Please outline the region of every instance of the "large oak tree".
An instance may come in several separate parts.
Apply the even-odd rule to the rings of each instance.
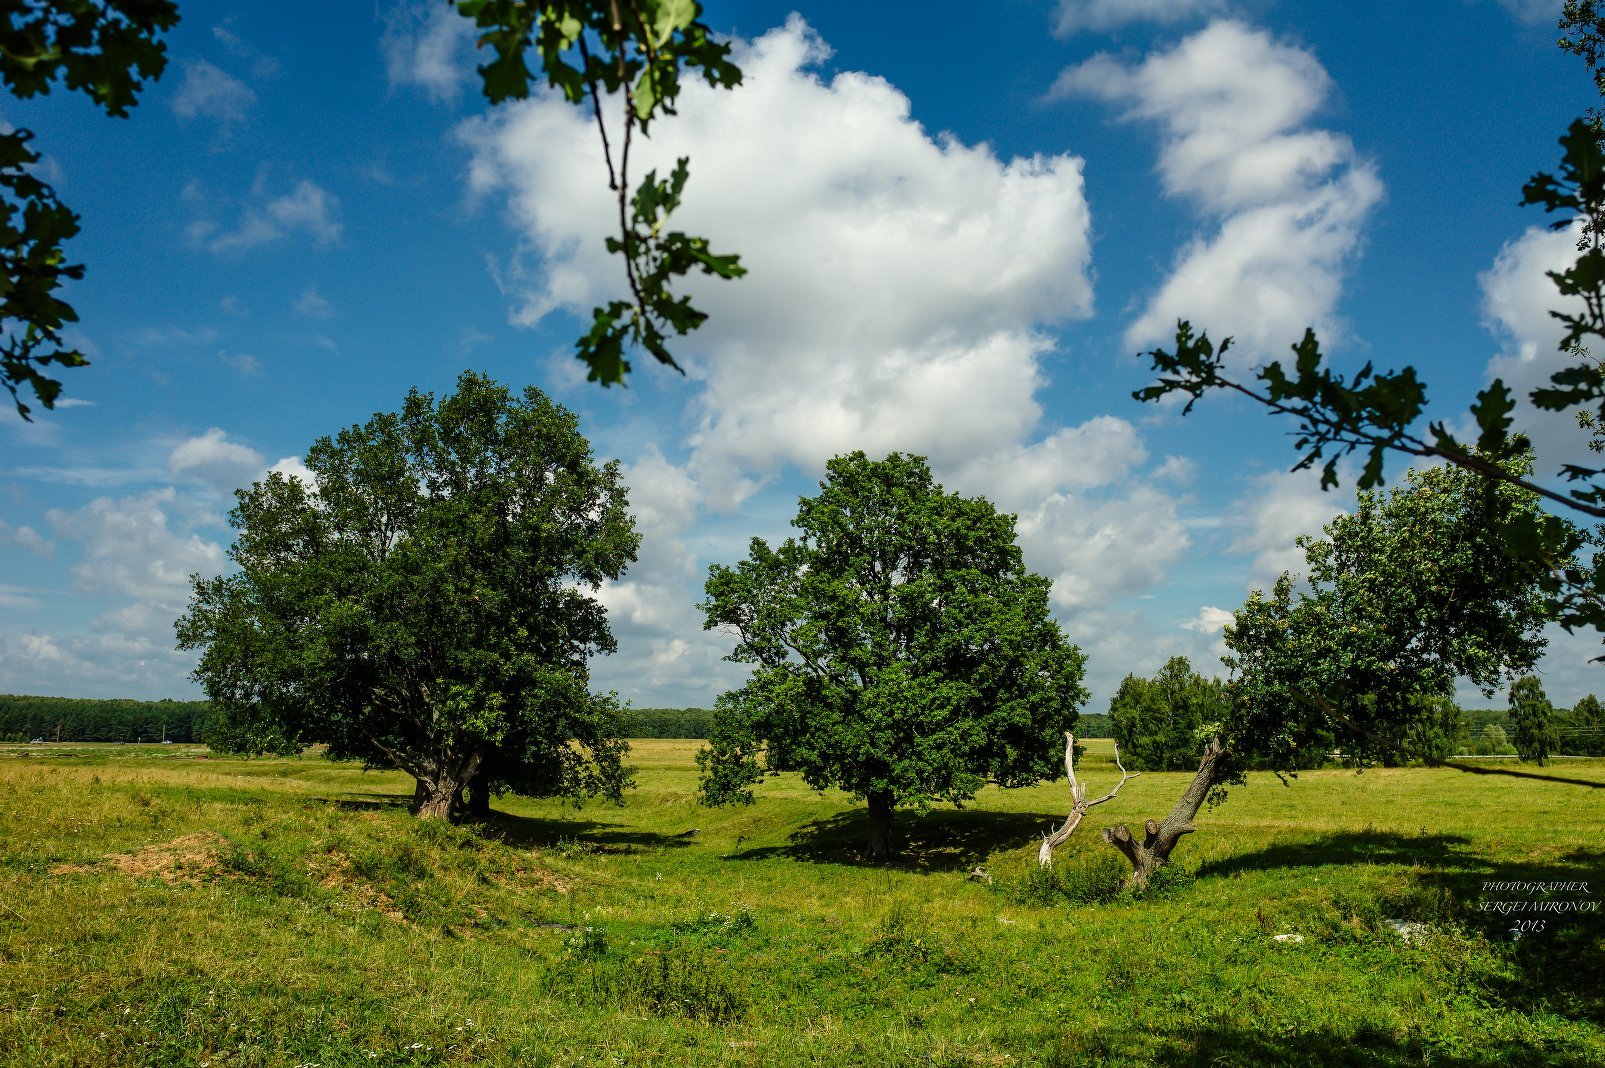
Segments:
[[[634,560],[638,544],[616,461],[597,466],[575,416],[530,386],[519,399],[488,378],[465,372],[449,397],[411,391],[400,413],[384,413],[314,444],[305,460],[311,482],[276,473],[240,492],[229,520],[239,534],[229,554],[239,570],[216,578],[196,577],[192,605],[177,625],[180,647],[202,650],[195,677],[205,688],[219,720],[215,734],[246,750],[289,749],[326,742],[330,756],[404,770],[416,779],[415,809],[421,816],[452,816],[468,802],[483,810],[491,788],[539,795],[618,796],[627,782],[616,700],[588,692],[588,657],[616,648],[603,608],[591,593]]]
[[[755,665],[747,684],[719,699],[710,747],[699,755],[706,802],[750,801],[761,751],[770,770],[795,770],[814,788],[838,787],[868,801],[872,856],[883,860],[893,852],[893,808],[969,799],[988,781],[1007,787],[1027,785],[1058,774],[1057,748],[1085,699],[1082,652],[1068,642],[1048,613],[1049,580],[1026,571],[1015,539],[1014,516],[998,513],[990,502],[942,491],[922,457],[893,454],[879,462],[857,452],[831,460],[818,495],[800,500],[796,536],[773,548],[755,537],[748,558],[731,567],[715,565],[707,579],[706,627],[732,629],[739,641],[730,659]]]

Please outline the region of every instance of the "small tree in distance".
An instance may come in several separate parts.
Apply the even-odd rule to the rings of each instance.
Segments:
[[[1515,680],[1510,689],[1509,698],[1512,727],[1512,741],[1521,760],[1542,765],[1558,747],[1554,719],[1554,710],[1536,676],[1527,675]]]
[[[1594,694],[1588,694],[1577,703],[1561,725],[1561,742],[1569,753],[1586,756],[1605,756],[1605,708]]]
[[[1209,739],[1229,712],[1225,683],[1195,674],[1187,657],[1172,657],[1152,680],[1129,674],[1122,682],[1110,705],[1109,717],[1115,739],[1126,763],[1134,770],[1171,771],[1195,769]]]
[[[214,741],[240,751],[291,751],[326,742],[330,758],[360,758],[369,767],[403,769],[417,780],[413,810],[424,817],[458,816],[467,804],[485,812],[493,788],[533,795],[619,796],[627,782],[617,701],[588,692],[588,657],[615,648],[602,605],[587,592],[622,573],[638,547],[616,461],[597,467],[575,416],[530,386],[519,399],[489,378],[464,372],[453,395],[441,399],[413,390],[399,414],[385,413],[315,443],[306,458],[312,484],[277,473],[241,492],[229,520],[239,534],[229,553],[239,571],[212,579],[195,576],[192,604],[177,626],[180,647],[202,651],[195,676],[212,700]]]
[[[1067,641],[1048,613],[1049,579],[1026,571],[1015,539],[1014,516],[998,513],[989,501],[943,492],[923,458],[894,453],[879,462],[857,452],[831,460],[817,496],[800,500],[795,536],[774,549],[755,537],[748,558],[733,566],[714,565],[707,581],[706,628],[731,628],[739,642],[729,659],[755,665],[746,686],[719,697],[708,746],[698,755],[705,803],[749,802],[762,768],[797,771],[813,788],[839,787],[867,800],[870,854],[879,861],[893,854],[893,809],[967,800],[989,781],[1005,787],[1028,785],[1058,775],[1057,751],[1085,699],[1083,654]]]

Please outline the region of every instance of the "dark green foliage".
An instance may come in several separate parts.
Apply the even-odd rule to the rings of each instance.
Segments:
[[[682,945],[668,950],[637,951],[627,957],[609,952],[609,940],[602,930],[588,927],[576,931],[567,939],[568,960],[547,975],[549,993],[592,1006],[600,1004],[654,1017],[722,1024],[740,1020],[747,1011],[747,1000],[732,962],[722,951]]]
[[[1582,699],[1571,711],[1561,717],[1557,730],[1561,752],[1585,756],[1605,756],[1605,707],[1592,693]]]
[[[1000,878],[996,885],[1002,895],[1021,904],[1040,906],[1080,906],[1112,902],[1120,898],[1126,887],[1131,870],[1117,853],[1103,848],[1065,858],[1049,867],[1032,864],[1012,878]]]
[[[1075,730],[1076,739],[1107,739],[1114,738],[1113,728],[1108,713],[1083,712],[1078,718]]]
[[[54,189],[31,169],[39,160],[32,131],[7,126],[0,134],[0,384],[10,392],[19,414],[28,420],[31,409],[17,392],[26,384],[47,410],[53,408],[62,384],[43,372],[48,366],[77,367],[88,364],[82,352],[64,346],[61,329],[78,319],[75,309],[55,294],[65,281],[83,278],[84,267],[67,263],[63,244],[78,233],[78,216],[58,200]],[[0,17],[0,78],[12,95],[21,99],[49,93],[58,82],[86,96],[110,116],[126,117],[145,81],[159,77],[166,65],[165,45],[159,36],[179,22],[173,0],[8,0]]]
[[[209,705],[201,701],[140,701],[124,699],[102,700],[0,694],[0,736],[25,741],[35,738],[67,742],[158,742],[164,739],[181,743],[205,741]]]
[[[650,171],[632,192],[629,166],[633,131],[646,136],[656,115],[674,115],[682,69],[697,69],[710,86],[738,86],[742,71],[729,61],[730,45],[715,40],[701,19],[701,5],[691,0],[566,0],[536,5],[514,0],[457,0],[457,9],[481,30],[480,43],[495,56],[479,68],[490,103],[527,97],[535,77],[524,56],[534,48],[547,82],[570,102],[591,111],[597,120],[610,186],[618,197],[618,236],[606,238],[608,251],[624,257],[629,296],[593,310],[592,326],[577,344],[577,356],[589,366],[589,380],[608,385],[622,383],[631,366],[625,356],[627,345],[641,345],[661,363],[679,368],[666,346],[668,333],[683,335],[701,324],[707,316],[668,287],[693,271],[730,279],[745,273],[736,256],[712,253],[706,240],[666,228],[669,215],[679,206],[688,176],[688,159],[680,158],[666,179]],[[623,96],[621,143],[610,144],[602,110],[603,97]]]
[[[418,810],[433,815],[456,813],[465,788],[618,798],[627,781],[619,702],[588,692],[588,657],[615,648],[602,605],[586,592],[621,574],[638,547],[616,462],[596,467],[575,416],[530,386],[519,399],[488,378],[465,372],[454,394],[441,400],[413,390],[400,414],[384,413],[314,444],[306,459],[315,486],[277,473],[241,492],[229,520],[239,534],[229,554],[240,570],[214,579],[196,577],[193,604],[178,624],[180,645],[203,652],[195,675],[211,696],[219,736],[246,750],[283,750],[323,741],[332,757],[403,769],[419,780]]]
[[[795,770],[813,787],[838,786],[870,801],[872,850],[879,856],[888,848],[891,807],[967,800],[988,780],[1009,788],[1060,775],[1063,732],[1073,727],[1082,700],[1083,655],[1065,639],[1047,611],[1049,580],[1026,571],[1014,538],[1014,517],[999,514],[987,500],[946,493],[934,482],[923,458],[895,454],[876,462],[859,452],[831,460],[818,496],[802,499],[793,525],[800,533],[776,548],[754,538],[746,561],[711,567],[703,607],[709,629],[727,627],[739,639],[732,660],[755,665],[747,685],[718,699],[709,748],[699,758],[706,802],[749,801],[763,749],[767,768]]]
[[[1195,674],[1187,657],[1172,657],[1152,680],[1128,674],[1111,702],[1108,718],[1125,766],[1132,770],[1191,771],[1197,768],[1205,745],[1219,730],[1228,713],[1229,705],[1225,683]]]
[[[1512,741],[1520,758],[1541,765],[1558,749],[1558,739],[1555,727],[1555,712],[1536,677],[1529,675],[1516,679],[1509,690],[1509,698],[1512,727]]]
[[[623,738],[700,739],[708,737],[713,717],[712,710],[701,708],[628,708],[624,714]]]
[[[1448,701],[1457,679],[1466,678],[1489,693],[1506,677],[1529,669],[1544,649],[1545,604],[1533,577],[1498,552],[1498,529],[1538,510],[1535,495],[1454,466],[1408,472],[1405,486],[1387,493],[1363,491],[1354,514],[1333,519],[1321,539],[1300,539],[1308,561],[1310,592],[1295,594],[1291,576],[1284,574],[1269,597],[1256,590],[1225,632],[1234,677],[1232,712],[1224,733],[1235,760],[1257,759],[1280,771],[1310,766],[1336,746],[1347,763],[1442,758],[1458,732],[1458,712]]]
[[[1465,744],[1465,752],[1471,755],[1513,755],[1515,751],[1509,742],[1506,727],[1498,724],[1491,724],[1486,726],[1469,730]]]
[[[1437,764],[1457,753],[1465,751],[1471,737],[1465,715],[1452,699],[1447,696],[1422,697],[1423,707],[1420,715],[1412,717],[1406,730],[1400,756],[1428,764]],[[1383,763],[1391,765],[1400,761],[1383,754]]]

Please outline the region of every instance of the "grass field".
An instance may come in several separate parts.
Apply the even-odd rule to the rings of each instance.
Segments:
[[[1605,924],[1597,912],[1535,912],[1544,901],[1600,906],[1605,891],[1605,762],[1305,773],[1289,789],[1258,775],[1177,848],[1177,861],[1195,875],[1139,901],[1113,894],[1121,859],[1096,836],[1102,826],[1164,815],[1188,776],[1145,774],[1092,815],[1046,879],[1035,870],[1033,838],[1065,812],[1065,784],[985,794],[965,810],[900,815],[905,861],[880,869],[857,860],[866,821],[844,795],[818,795],[788,775],[767,780],[754,807],[712,811],[695,805],[694,741],[636,742],[637,787],[622,808],[499,800],[500,816],[478,828],[419,824],[404,812],[411,782],[307,756],[288,760],[221,760],[194,746],[0,746],[0,1062],[9,1065],[538,1065],[1605,1064]],[[1105,743],[1093,743],[1084,765],[1095,793],[1114,779]],[[1587,883],[1549,893],[1488,883]],[[1406,940],[1387,921],[1421,923]]]

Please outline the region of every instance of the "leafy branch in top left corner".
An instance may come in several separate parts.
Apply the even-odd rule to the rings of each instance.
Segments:
[[[674,281],[694,271],[729,279],[745,274],[736,255],[713,254],[706,239],[667,229],[668,218],[680,204],[688,176],[688,159],[681,157],[665,179],[652,170],[631,191],[630,162],[636,132],[645,137],[655,117],[675,114],[682,68],[698,68],[709,85],[729,88],[741,83],[741,70],[729,60],[730,45],[713,40],[695,0],[563,0],[539,5],[520,0],[456,0],[457,10],[480,28],[479,45],[490,48],[495,56],[479,68],[490,103],[527,97],[535,76],[525,61],[526,51],[535,48],[548,83],[574,105],[590,107],[599,130],[610,190],[616,195],[618,235],[607,238],[608,251],[623,256],[629,295],[594,309],[590,329],[577,341],[577,356],[589,366],[588,380],[621,385],[630,369],[626,348],[639,345],[668,367],[680,368],[668,348],[668,337],[695,330],[708,316],[669,288]],[[622,132],[615,150],[604,115],[604,98],[622,97]]]
[[[47,366],[78,367],[88,364],[82,353],[66,345],[60,334],[65,324],[76,321],[76,311],[55,293],[66,280],[83,278],[83,265],[67,264],[63,244],[78,232],[78,216],[58,200],[53,188],[34,170],[40,161],[30,130],[9,128],[0,133],[0,327],[0,382],[11,394],[20,416],[29,421],[31,409],[18,392],[26,384],[47,410],[53,408],[62,384],[43,372]],[[49,93],[59,77],[70,90],[83,92],[112,117],[126,117],[145,81],[158,78],[166,64],[165,46],[157,37],[179,21],[173,0],[0,0],[0,79],[15,98],[26,98]]]

